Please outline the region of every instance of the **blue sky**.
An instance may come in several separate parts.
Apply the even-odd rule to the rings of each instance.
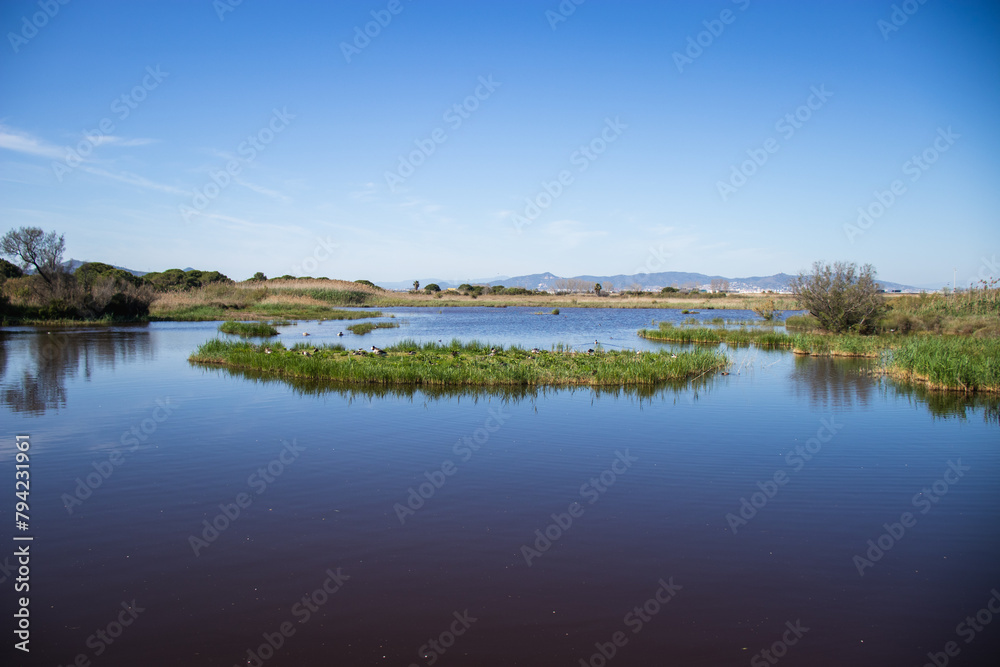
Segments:
[[[6,2],[0,3],[0,214],[4,229],[28,224],[65,233],[68,256],[149,271],[191,266],[243,279],[255,272],[376,280],[475,279],[548,271],[564,276],[679,270],[735,277],[807,270],[814,260],[872,262],[885,280],[926,285],[1000,274],[1000,177],[1000,8],[992,2],[774,2],[718,0],[695,2],[365,0],[322,3],[252,0]]]

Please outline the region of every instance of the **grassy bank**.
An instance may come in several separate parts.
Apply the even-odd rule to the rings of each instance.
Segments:
[[[719,351],[700,350],[674,355],[668,353],[600,352],[592,354],[569,352],[530,352],[520,348],[491,347],[480,343],[423,344],[405,341],[386,349],[384,355],[349,352],[340,345],[315,348],[300,344],[289,350],[279,344],[267,347],[247,343],[213,340],[202,345],[189,359],[194,362],[262,372],[278,376],[321,379],[356,385],[504,386],[627,386],[650,385],[698,377],[726,367],[729,360]]]
[[[897,379],[924,382],[931,388],[960,390],[965,392],[982,391],[1000,392],[1000,339],[994,338],[989,339],[930,336],[914,336],[907,338],[889,354],[884,370],[887,375]]]
[[[1000,392],[1000,338],[988,338],[921,334],[908,336],[898,335],[863,336],[850,334],[834,335],[811,333],[779,333],[749,329],[720,329],[676,327],[668,323],[660,323],[658,330],[640,330],[639,335],[644,338],[668,342],[743,345],[753,344],[763,348],[785,348],[804,355],[880,358],[877,372],[896,379],[926,383],[930,388],[972,392],[979,391]]]
[[[348,320],[382,316],[377,311],[367,312],[336,310],[336,306],[362,307],[370,306],[374,295],[380,291],[363,285],[341,281],[269,281],[265,283],[239,283],[213,284],[195,289],[159,293],[150,307],[150,320],[206,321],[239,318],[247,320],[290,319],[329,319]]]

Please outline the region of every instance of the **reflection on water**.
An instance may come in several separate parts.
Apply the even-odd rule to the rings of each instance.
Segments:
[[[971,414],[982,412],[983,421],[1000,425],[1000,396],[981,393],[970,395],[955,391],[936,391],[928,389],[925,385],[917,383],[912,384],[891,382],[891,390],[898,395],[907,397],[912,405],[919,410],[925,409],[936,418],[947,419],[951,418],[968,419]]]
[[[301,378],[279,377],[252,370],[211,366],[191,362],[192,366],[202,368],[206,373],[231,375],[264,385],[275,383],[290,386],[298,396],[318,396],[330,394],[350,399],[361,398],[368,400],[379,398],[412,398],[417,395],[422,399],[435,400],[454,397],[491,398],[517,402],[526,399],[535,399],[558,392],[568,393],[583,392],[597,399],[603,397],[630,397],[634,399],[661,399],[669,395],[678,396],[683,393],[686,397],[697,399],[699,391],[709,390],[714,383],[715,377],[705,376],[690,380],[665,382],[657,385],[647,385],[612,387],[576,387],[572,386],[548,387],[515,386],[479,387],[470,386],[446,387],[427,385],[351,385],[313,378]]]
[[[869,406],[877,390],[872,380],[865,372],[873,364],[871,359],[794,355],[794,368],[791,374],[792,386],[796,396],[806,397],[816,409],[845,408]]]
[[[1000,579],[998,517],[1000,481],[996,398],[932,392],[871,377],[865,359],[796,358],[786,351],[731,349],[732,373],[656,388],[501,388],[350,387],[193,365],[186,360],[198,345],[217,335],[216,323],[155,323],[145,327],[115,327],[47,333],[21,329],[0,335],[0,413],[9,432],[30,432],[33,530],[32,626],[41,638],[36,664],[67,664],[101,646],[100,665],[427,665],[426,646],[464,609],[479,620],[439,664],[508,665],[603,664],[598,649],[626,627],[622,615],[651,598],[661,577],[685,588],[614,656],[614,666],[747,664],[750,655],[775,646],[788,621],[812,628],[789,657],[789,666],[918,664],[955,638],[955,624],[981,608]],[[559,340],[571,329],[583,344],[600,328],[617,345],[637,315],[578,310],[562,319],[510,312],[488,318],[490,340],[506,329],[524,340]],[[292,607],[340,567],[351,580],[325,604],[266,660],[251,654],[292,615]],[[902,531],[893,526],[926,486],[941,499],[861,576],[853,559]],[[448,330],[466,314],[413,317],[421,336],[482,337],[483,322]],[[87,639],[116,619],[123,602],[144,608],[138,622],[105,647]],[[987,664],[1000,648],[1000,633],[989,631],[962,649],[962,664]],[[952,461],[969,472],[943,488]],[[280,458],[288,443],[297,443],[303,460]],[[337,340],[336,331],[315,325],[310,335]],[[12,619],[12,597],[3,597],[0,614]],[[160,399],[179,408],[161,420]],[[11,438],[0,444],[0,457],[11,458]],[[0,556],[0,577],[16,565]],[[568,523],[570,502],[585,508]],[[528,563],[525,544],[543,554]],[[193,552],[191,536],[211,541]],[[735,531],[730,512],[748,521]],[[282,334],[290,343],[302,328]]]
[[[9,332],[0,332],[0,403],[10,406],[15,412],[40,414],[48,410],[67,407],[66,379],[80,375],[88,381],[96,369],[105,368],[114,369],[117,364],[152,358],[153,350],[145,325],[121,329],[54,329],[42,335],[36,330],[19,328]]]

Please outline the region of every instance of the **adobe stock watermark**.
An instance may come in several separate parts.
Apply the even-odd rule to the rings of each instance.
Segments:
[[[213,0],[213,7],[220,22],[224,22],[227,13],[233,12],[236,8],[242,4],[243,0]]]
[[[829,442],[845,426],[836,422],[836,415],[820,419],[821,424],[814,437],[808,439],[804,445],[797,445],[785,455],[785,464],[790,470],[790,474],[784,469],[777,470],[770,478],[763,482],[758,481],[756,486],[760,490],[751,494],[748,502],[747,497],[741,497],[738,514],[726,513],[725,518],[734,535],[751,520],[766,506],[791,479],[790,475],[798,472],[821,451],[823,445]]]
[[[464,635],[478,619],[470,615],[469,610],[465,609],[462,613],[452,612],[453,619],[447,629],[441,632],[436,638],[432,638],[418,648],[417,653],[422,660],[426,660],[427,665],[434,665],[456,642],[457,638]],[[407,667],[421,667],[419,663],[412,663]]]
[[[718,18],[703,21],[704,30],[697,33],[694,37],[688,36],[687,45],[683,53],[676,51],[671,55],[679,73],[683,73],[685,66],[690,65],[703,54],[705,50],[714,44],[716,39],[722,35],[727,25],[734,23],[738,15],[730,9],[723,9]],[[733,3],[739,6],[740,11],[744,11],[750,6],[751,0],[732,0]]]
[[[120,603],[121,611],[117,612],[115,619],[111,621],[103,628],[98,629],[88,637],[85,643],[86,647],[92,650],[94,659],[99,657],[123,635],[125,629],[133,625],[140,613],[144,612],[145,608],[138,606],[136,599],[129,601],[124,601]],[[79,653],[66,667],[87,667],[90,663],[90,653]]]
[[[636,267],[633,271],[633,274],[642,274],[657,273],[663,270],[666,266],[666,261],[672,254],[666,251],[662,242],[655,249],[651,244],[648,249],[649,253],[645,263]]]
[[[560,23],[565,22],[570,16],[574,14],[578,6],[582,5],[587,0],[561,0],[555,10],[546,10],[544,15],[552,30],[554,31]]]
[[[906,183],[901,179],[894,179],[886,190],[877,190],[873,192],[874,199],[866,206],[862,206],[857,209],[858,217],[854,223],[844,223],[843,228],[849,242],[853,244],[856,237],[862,235],[876,223],[908,190]],[[909,176],[910,183],[915,183],[953,146],[960,135],[952,131],[951,125],[947,129],[937,128],[937,135],[931,144],[918,154],[913,156],[902,164],[901,169],[904,176]]]
[[[894,3],[891,7],[891,12],[888,20],[883,19],[879,19],[876,24],[884,38],[884,41],[888,41],[890,35],[895,32],[898,32],[902,26],[906,24],[910,18],[917,13],[922,5],[926,4],[927,0],[905,0],[898,5]]]
[[[192,217],[205,210],[212,201],[219,197],[223,190],[227,188],[246,166],[252,163],[274,140],[277,135],[284,131],[295,116],[287,111],[287,106],[279,110],[275,108],[265,126],[247,137],[237,147],[236,151],[240,158],[229,160],[223,169],[209,172],[210,180],[192,193],[190,206],[179,205],[180,216],[187,222],[191,222]]]
[[[319,265],[331,259],[339,247],[328,234],[325,239],[316,236],[317,243],[313,250],[311,255],[307,255],[301,262],[292,266],[292,274],[299,278],[314,274]]]
[[[989,258],[982,256],[980,265],[978,268],[976,276],[971,277],[967,280],[967,284],[971,286],[980,281],[987,284],[993,279],[1000,277],[1000,266],[995,253]]]
[[[575,178],[571,170],[564,169],[551,181],[544,180],[540,183],[541,189],[535,196],[525,198],[525,207],[520,214],[515,212],[510,216],[516,230],[520,233],[523,227],[531,224],[561,196],[567,187],[574,183]],[[601,131],[587,143],[580,146],[569,157],[570,164],[576,167],[578,173],[583,173],[602,155],[607,151],[608,147],[619,139],[628,126],[616,116],[614,120],[607,118]]]
[[[61,6],[69,4],[70,0],[38,0],[37,5],[41,11],[34,12],[29,19],[28,15],[22,16],[20,29],[17,33],[8,32],[8,39],[15,54],[32,39],[60,12]]]
[[[52,169],[58,181],[62,182],[64,176],[82,164],[87,157],[100,145],[112,140],[112,134],[116,128],[114,120],[109,116],[98,121],[96,129],[83,131],[84,138],[74,146],[65,146],[66,154],[62,160],[52,162]],[[169,76],[169,72],[162,72],[158,64],[155,68],[147,66],[141,82],[128,91],[115,98],[111,103],[109,108],[119,121],[124,121],[148,96],[153,91]]]
[[[281,452],[265,466],[259,468],[248,476],[247,485],[253,493],[238,492],[232,503],[219,503],[220,512],[211,519],[204,519],[200,537],[194,534],[189,535],[188,541],[196,557],[218,539],[241,515],[253,502],[256,496],[263,494],[285,470],[287,466],[295,462],[306,448],[297,444],[295,438],[291,443],[285,442]]]
[[[585,509],[579,502],[575,501],[568,505],[566,512],[551,514],[553,523],[534,531],[535,539],[532,546],[527,544],[522,545],[520,551],[528,567],[532,567],[532,561],[542,556],[571,528],[575,520],[583,516]],[[580,496],[588,501],[588,504],[593,505],[615,484],[619,477],[627,472],[638,459],[630,454],[627,448],[624,453],[616,451],[616,456],[609,467],[597,476],[582,484],[579,491]]]
[[[955,633],[964,640],[965,645],[971,644],[979,634],[985,630],[987,626],[991,624],[995,615],[1000,615],[1000,591],[994,588],[990,591],[991,596],[985,605],[973,615],[968,616],[956,626]],[[948,641],[940,652],[927,652],[928,661],[922,667],[946,667],[951,662],[951,658],[957,657],[962,650],[957,641]]]
[[[177,406],[171,402],[170,396],[165,399],[156,399],[156,407],[149,417],[123,431],[119,439],[120,448],[114,448],[104,459],[90,463],[94,470],[82,478],[76,477],[76,486],[72,493],[62,493],[61,499],[68,514],[72,515],[75,507],[80,506],[111,477],[115,470],[125,462],[125,454],[134,452],[156,432],[159,426],[172,415]]]
[[[426,138],[414,140],[415,148],[405,155],[399,155],[395,171],[384,171],[384,178],[389,189],[393,192],[416,172],[437,149],[449,139],[448,131],[442,126],[432,130]],[[494,80],[492,75],[478,77],[478,84],[472,93],[459,102],[452,105],[443,113],[442,119],[452,131],[458,130],[462,125],[503,83]]]
[[[639,634],[654,617],[658,615],[683,587],[673,582],[673,576],[666,581],[661,578],[656,582],[659,586],[651,597],[625,614],[623,618],[623,623],[631,632],[633,636]],[[630,637],[624,630],[618,630],[612,634],[608,642],[595,642],[595,652],[586,659],[579,658],[579,667],[603,667],[619,653],[617,652],[628,644]]]
[[[745,151],[749,158],[738,165],[732,165],[730,175],[727,181],[717,181],[716,188],[723,202],[725,202],[742,187],[767,163],[771,156],[779,151],[781,147],[780,141],[773,136],[764,141],[760,148],[752,148]],[[821,84],[819,88],[811,86],[809,95],[804,103],[777,120],[774,127],[786,142],[812,118],[814,113],[822,108],[834,94],[826,89],[825,84]]]
[[[787,628],[779,639],[772,643],[768,649],[763,649],[753,656],[750,661],[751,667],[765,667],[776,664],[782,658],[786,656],[790,647],[795,646],[810,628],[803,626],[799,618],[793,623],[786,620],[785,627]]]
[[[362,26],[355,26],[353,40],[349,43],[344,41],[340,42],[339,47],[347,63],[350,64],[354,56],[358,55],[371,44],[372,40],[379,36],[384,28],[388,27],[394,18],[406,8],[401,0],[389,0],[385,8],[380,10],[372,10],[370,14],[373,20],[367,22]]]
[[[872,567],[905,536],[907,529],[915,527],[918,517],[907,510],[901,514],[897,523],[883,523],[884,532],[876,538],[867,540],[868,547],[863,556],[857,554],[853,558],[853,562],[860,576],[865,576],[865,570]],[[920,510],[921,515],[927,514],[972,467],[964,466],[959,458],[957,462],[949,461],[941,479],[935,481],[928,487],[924,487],[910,500],[913,507]]]
[[[291,617],[301,625],[308,623],[312,616],[328,603],[331,597],[341,590],[344,583],[352,577],[343,573],[339,567],[334,571],[328,568],[325,573],[327,576],[319,587],[304,595],[292,605],[289,611]],[[255,648],[248,648],[245,660],[234,664],[234,667],[261,667],[277,653],[298,630],[291,619],[279,624],[275,631],[262,633],[263,642]]]
[[[405,503],[394,503],[393,509],[401,525],[418,511],[442,488],[449,478],[457,474],[459,468],[452,459],[446,459],[436,470],[424,472],[426,480],[415,487],[409,487]],[[463,463],[470,461],[474,454],[487,444],[491,435],[499,430],[511,416],[509,412],[504,414],[504,406],[500,405],[499,409],[490,408],[482,427],[475,430],[471,436],[463,436],[453,445],[452,452]]]

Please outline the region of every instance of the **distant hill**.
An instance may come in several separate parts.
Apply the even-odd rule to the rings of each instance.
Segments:
[[[77,260],[72,258],[61,263],[62,265],[68,272],[73,272],[82,265],[93,260]],[[110,265],[115,268],[123,270],[139,277],[146,275],[147,272],[140,271],[129,269],[130,268],[114,265]],[[33,273],[33,271],[29,269],[28,273]]]

